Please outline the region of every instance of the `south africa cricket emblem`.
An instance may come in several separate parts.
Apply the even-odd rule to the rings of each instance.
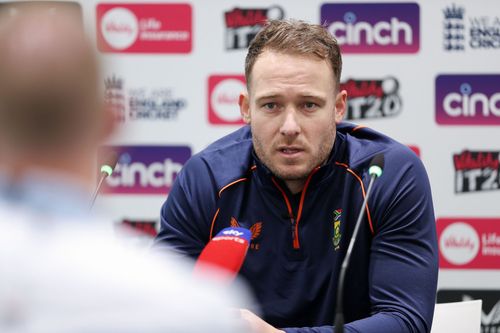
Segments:
[[[334,211],[333,224],[334,231],[334,235],[332,239],[335,251],[336,251],[340,248],[341,232],[340,228],[341,224],[341,221],[342,209],[338,209]]]

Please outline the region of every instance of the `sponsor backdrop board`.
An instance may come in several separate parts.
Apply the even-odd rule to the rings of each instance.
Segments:
[[[410,146],[420,157],[427,168],[433,192],[440,250],[440,301],[454,300],[465,296],[448,296],[456,291],[472,298],[491,297],[491,301],[485,302],[483,324],[498,328],[497,304],[500,285],[500,4],[497,0],[380,1],[319,1],[279,0],[273,1],[156,1],[109,1],[87,0],[80,2],[85,24],[103,61],[103,93],[122,129],[102,149],[116,148],[120,153],[117,173],[109,178],[97,205],[109,213],[112,222],[141,230],[148,235],[154,234],[154,224],[159,222],[160,207],[166,198],[177,173],[188,158],[218,138],[242,126],[237,103],[239,93],[245,86],[244,59],[248,45],[266,19],[293,18],[324,24],[338,39],[345,56],[341,83],[350,95],[346,119],[379,130]]]

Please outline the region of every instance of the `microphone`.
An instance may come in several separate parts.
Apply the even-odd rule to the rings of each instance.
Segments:
[[[238,227],[230,227],[222,230],[213,238],[209,242],[204,248],[194,266],[194,276],[207,276],[224,283],[230,283],[237,275],[244,261],[250,244],[251,234],[250,230]]]
[[[111,152],[107,157],[105,161],[101,166],[100,171],[100,176],[98,184],[92,196],[91,202],[88,210],[92,209],[100,189],[104,180],[105,179],[112,174],[113,171],[116,166],[118,159],[118,154],[115,152]]]
[[[370,176],[370,182],[360,211],[355,226],[346,254],[341,266],[337,289],[337,293],[335,317],[334,329],[335,333],[344,333],[344,324],[343,301],[343,293],[345,277],[354,245],[356,241],[357,236],[361,222],[364,216],[365,210],[372,187],[375,180],[382,175],[384,164],[384,155],[380,152],[371,160],[368,172]]]

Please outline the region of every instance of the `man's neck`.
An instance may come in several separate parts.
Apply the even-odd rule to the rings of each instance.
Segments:
[[[286,185],[292,194],[296,194],[302,191],[305,184],[305,180],[301,179],[302,180],[286,180],[284,181]]]

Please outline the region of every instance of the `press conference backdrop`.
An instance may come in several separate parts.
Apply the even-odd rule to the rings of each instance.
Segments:
[[[347,120],[374,128],[408,145],[419,155],[426,167],[431,181],[439,239],[440,257],[439,298],[443,301],[481,297],[490,299],[483,303],[483,332],[500,331],[500,114],[500,4],[498,0],[425,1],[401,2],[386,0],[382,2],[368,1],[238,1],[232,0],[200,1],[106,1],[86,0],[80,2],[85,23],[104,62],[103,93],[122,129],[107,145],[121,152],[116,172],[108,179],[98,205],[107,210],[117,225],[128,225],[154,236],[158,226],[160,209],[179,171],[188,158],[215,140],[242,126],[237,103],[238,95],[245,87],[243,73],[245,55],[249,43],[266,19],[293,18],[325,24],[341,45],[344,64],[341,82],[349,94]],[[133,240],[145,246],[150,241],[145,238]]]

